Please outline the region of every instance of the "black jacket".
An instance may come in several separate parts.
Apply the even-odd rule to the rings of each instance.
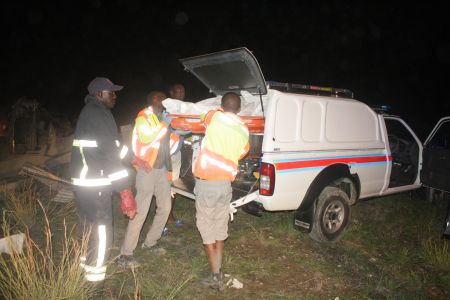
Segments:
[[[98,187],[102,189],[111,187],[118,192],[123,190],[131,185],[130,171],[125,168],[121,160],[120,154],[122,149],[119,142],[119,137],[116,123],[110,110],[94,96],[88,95],[85,99],[86,104],[80,114],[77,123],[72,150],[70,170],[72,181],[75,188]]]

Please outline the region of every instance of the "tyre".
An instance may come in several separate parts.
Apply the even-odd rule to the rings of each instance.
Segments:
[[[316,208],[314,216],[313,226],[309,234],[311,238],[319,242],[328,243],[337,241],[348,223],[350,215],[349,198],[345,192],[336,187],[327,186],[322,191],[316,201]]]

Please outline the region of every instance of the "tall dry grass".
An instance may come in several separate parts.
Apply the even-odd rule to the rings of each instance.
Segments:
[[[38,194],[35,185],[32,180],[26,180],[20,185],[15,189],[9,188],[5,185],[0,186],[0,197],[3,201],[4,208],[9,214],[12,218],[12,221],[16,224],[21,225],[26,228],[29,228],[36,224],[37,218],[38,198]]]
[[[74,227],[68,228],[65,221],[63,223],[64,230],[60,241],[53,241],[53,236],[48,219],[44,211],[44,217],[45,221],[44,232],[45,239],[40,244],[30,237],[28,229],[26,235],[23,254],[14,251],[10,256],[0,256],[0,293],[7,299],[47,299],[51,300],[55,299],[88,299],[93,293],[92,288],[86,285],[82,268],[80,266],[80,259],[86,251],[87,243],[87,236],[85,236],[79,241],[73,233]],[[9,223],[4,217],[3,230],[5,236],[10,236],[10,231]],[[43,212],[45,208],[41,205]],[[55,243],[59,246],[55,248]]]

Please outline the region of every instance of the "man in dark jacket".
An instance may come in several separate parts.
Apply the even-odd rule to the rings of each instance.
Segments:
[[[100,283],[97,287],[102,286],[106,272],[106,265],[112,243],[113,232],[112,227],[113,220],[112,205],[112,191],[119,192],[122,200],[121,206],[123,213],[132,219],[136,213],[136,203],[130,188],[131,180],[128,170],[124,166],[120,160],[126,155],[126,146],[121,148],[116,123],[110,110],[114,107],[117,98],[115,92],[120,90],[124,87],[112,83],[108,78],[98,77],[90,82],[88,86],[89,93],[85,99],[85,105],[79,116],[73,141],[72,156],[70,168],[81,228],[84,234],[89,233],[88,246],[86,256],[82,258],[81,265],[85,271],[85,279],[90,282]]]

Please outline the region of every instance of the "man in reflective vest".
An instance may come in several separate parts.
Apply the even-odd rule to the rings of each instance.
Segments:
[[[122,200],[121,205],[123,213],[132,219],[136,213],[136,204],[130,187],[131,181],[128,175],[128,171],[121,162],[127,151],[126,146],[121,147],[116,123],[110,110],[114,107],[117,98],[115,92],[120,90],[124,87],[112,83],[108,78],[98,77],[89,82],[88,89],[89,93],[85,98],[85,105],[80,114],[78,119],[74,136],[70,168],[71,175],[82,232],[89,235],[86,255],[81,258],[81,266],[85,272],[85,279],[90,282],[100,283],[95,286],[101,289],[105,278],[107,261],[112,244],[113,232],[112,191],[119,192]]]
[[[166,97],[165,93],[159,91],[155,91],[148,94],[147,101],[149,106],[138,113],[132,135],[132,144],[134,155],[133,164],[137,170],[136,183],[136,190],[137,214],[135,218],[129,221],[121,249],[118,263],[123,267],[134,267],[139,265],[133,254],[138,242],[140,232],[147,216],[153,195],[156,197],[156,212],[151,226],[141,247],[153,252],[164,252],[162,248],[156,247],[157,242],[161,236],[171,208],[171,174],[172,168],[170,156],[170,131],[169,127],[171,120],[164,108],[162,102]]]
[[[180,175],[181,163],[181,149],[184,142],[184,137],[192,132],[186,131],[177,130],[171,133],[171,150],[172,172],[172,180],[174,181],[178,179]],[[183,84],[179,83],[175,83],[170,86],[169,90],[169,94],[170,98],[179,100],[184,102],[185,96],[185,88]],[[168,219],[168,224],[173,224],[177,227],[183,226],[182,220],[175,217],[173,212],[175,204],[175,195],[173,195],[172,200],[172,205],[170,213]],[[168,230],[166,227],[166,233]]]
[[[238,161],[247,154],[249,147],[249,134],[248,129],[244,122],[236,115],[240,109],[240,96],[234,93],[227,93],[222,97],[221,108],[209,112],[203,117],[206,128],[205,135],[202,141],[199,155],[195,162],[194,173],[196,180],[194,192],[196,196],[196,224],[202,238],[205,251],[211,271],[210,275],[202,280],[201,284],[220,290],[224,287],[222,279],[221,267],[223,258],[224,242],[228,235],[229,208],[232,195],[231,184],[238,172]]]

